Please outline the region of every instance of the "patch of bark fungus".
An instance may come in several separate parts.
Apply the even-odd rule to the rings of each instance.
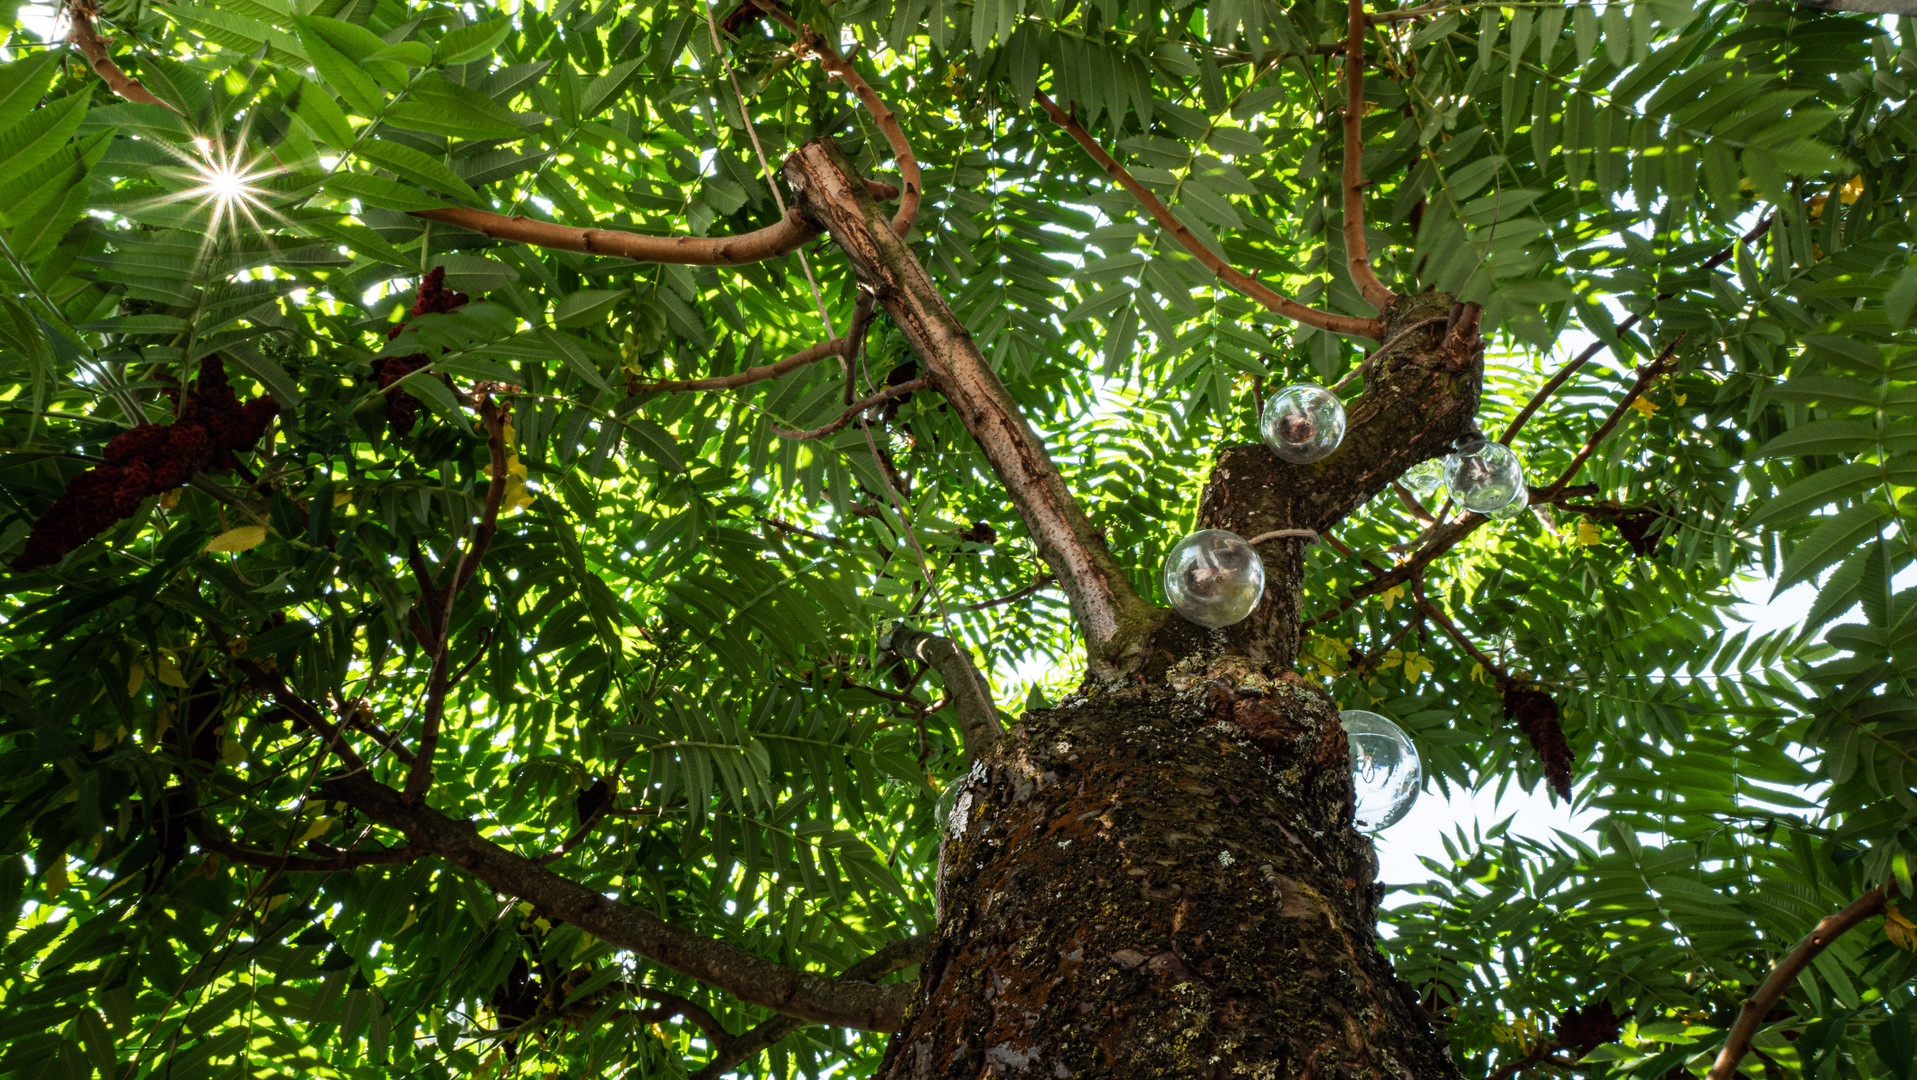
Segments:
[[[939,943],[922,972],[920,997],[879,1073],[892,1080],[1003,1076],[1126,1078],[1456,1078],[1447,1052],[1374,945],[1375,863],[1370,842],[1352,830],[1346,742],[1332,703],[1315,687],[1215,665],[1170,673],[1168,685],[1085,698],[1031,713],[965,781],[949,823],[942,858]]]

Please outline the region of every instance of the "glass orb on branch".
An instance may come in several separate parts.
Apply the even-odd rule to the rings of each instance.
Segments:
[[[1504,507],[1523,494],[1525,489],[1522,465],[1516,453],[1507,446],[1478,436],[1461,444],[1456,452],[1445,459],[1445,478],[1449,497],[1465,510],[1486,514]]]
[[[1281,389],[1266,404],[1260,422],[1261,439],[1280,459],[1292,464],[1310,464],[1328,457],[1340,444],[1346,429],[1346,417],[1342,404],[1336,396],[1322,387],[1310,384],[1294,384]]]
[[[1347,735],[1356,803],[1356,828],[1366,832],[1378,832],[1403,819],[1422,789],[1422,766],[1416,747],[1402,728],[1382,715],[1363,710],[1344,710],[1338,715]]]
[[[1501,522],[1517,518],[1530,508],[1528,487],[1520,484],[1518,494],[1503,506],[1485,513],[1489,520]]]
[[[1207,529],[1190,534],[1176,544],[1168,554],[1163,567],[1163,582],[1166,599],[1175,612],[1192,623],[1215,628],[1235,624],[1248,616],[1261,600],[1265,580],[1263,564],[1256,550],[1243,538],[1228,530]]]

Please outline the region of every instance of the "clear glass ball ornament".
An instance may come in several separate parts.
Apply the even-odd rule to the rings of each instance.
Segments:
[[[1416,747],[1402,728],[1386,717],[1364,710],[1344,710],[1338,715],[1347,735],[1356,800],[1356,825],[1361,831],[1378,832],[1401,820],[1419,796],[1422,786],[1422,766]]]
[[[1261,439],[1280,459],[1293,464],[1310,464],[1328,457],[1340,445],[1346,429],[1346,416],[1341,402],[1334,394],[1320,386],[1309,384],[1294,384],[1283,388],[1266,403],[1260,422]]]
[[[1177,543],[1167,555],[1163,569],[1163,585],[1169,605],[1183,618],[1206,627],[1223,627],[1237,623],[1249,615],[1261,599],[1264,586],[1264,568],[1257,552],[1243,537],[1226,530],[1207,529],[1190,534]]]
[[[1449,497],[1464,509],[1479,513],[1488,513],[1506,506],[1525,491],[1522,465],[1516,453],[1503,444],[1478,438],[1463,443],[1456,452],[1445,459],[1445,479]]]
[[[1529,507],[1528,488],[1520,484],[1518,495],[1503,506],[1485,513],[1486,518],[1493,521],[1507,521],[1521,516]]]
[[[1399,482],[1408,490],[1417,496],[1424,497],[1438,490],[1445,483],[1445,465],[1442,459],[1427,459],[1414,466],[1401,475]]]

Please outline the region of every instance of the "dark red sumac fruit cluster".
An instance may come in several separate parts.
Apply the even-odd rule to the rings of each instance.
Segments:
[[[36,522],[22,553],[11,563],[15,570],[28,570],[53,563],[134,511],[145,498],[182,486],[198,471],[235,467],[234,451],[252,449],[280,408],[269,396],[241,404],[228,384],[225,369],[215,356],[203,359],[198,379],[186,394],[175,419],[169,424],[142,424],[112,439],[103,450],[104,463],[77,476]]]
[[[444,285],[444,266],[432,268],[421,282],[410,315],[416,317],[427,314],[446,314],[470,302],[468,294],[448,290]],[[408,355],[376,358],[373,362],[373,376],[382,391],[429,363],[429,357],[423,352]],[[391,431],[395,436],[409,434],[416,423],[419,406],[417,398],[400,389],[389,392],[387,415]],[[395,339],[409,328],[403,320],[387,331],[388,340]]]

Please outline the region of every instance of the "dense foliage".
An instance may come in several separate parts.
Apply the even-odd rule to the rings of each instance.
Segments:
[[[782,963],[833,972],[930,924],[937,791],[967,767],[937,680],[877,644],[902,619],[968,642],[1008,711],[1070,691],[1080,659],[1068,616],[991,472],[936,393],[919,392],[819,440],[784,438],[917,371],[900,335],[881,318],[849,376],[832,360],[731,390],[675,394],[648,382],[743,371],[847,331],[855,283],[830,241],[742,268],[654,265],[499,242],[405,213],[447,204],[653,234],[742,234],[781,217],[767,174],[800,142],[833,134],[875,180],[895,167],[868,114],[756,12],[629,0],[406,4],[391,0],[109,0],[99,18],[117,63],[163,104],[122,100],[35,5],[0,4],[0,416],[0,708],[0,1075],[674,1075],[768,1013],[610,947],[429,855],[325,872],[276,872],[274,859],[344,860],[405,841],[313,791],[339,765],[325,724],[385,783],[403,785],[439,681],[446,710],[427,804],[602,894]],[[1590,489],[1471,537],[1429,566],[1430,597],[1484,656],[1474,659],[1398,587],[1340,610],[1340,599],[1417,543],[1421,526],[1397,499],[1376,500],[1311,555],[1306,670],[1346,703],[1397,716],[1419,741],[1435,788],[1542,787],[1546,768],[1499,698],[1500,674],[1546,694],[1569,739],[1578,802],[1603,814],[1590,837],[1461,836],[1386,944],[1473,1076],[1517,1061],[1575,1009],[1624,1021],[1584,1066],[1603,1076],[1702,1072],[1751,986],[1818,919],[1893,876],[1907,897],[1916,845],[1917,265],[1912,264],[1917,26],[1770,3],[1513,3],[1381,21],[1367,37],[1366,202],[1379,275],[1406,293],[1433,286],[1482,303],[1494,341],[1481,421],[1495,435],[1586,340],[1602,346],[1515,438],[1536,486],[1560,475],[1654,357],[1676,357],[1573,478]],[[1339,3],[851,0],[791,14],[843,43],[901,120],[926,175],[914,246],[1147,596],[1220,444],[1251,439],[1258,401],[1288,380],[1343,377],[1362,344],[1287,324],[1219,285],[1032,102],[1043,88],[1231,263],[1310,304],[1368,315],[1341,272]],[[1912,930],[1894,914],[1840,938],[1790,992],[1745,1068],[1806,1076],[1912,1077]],[[755,1075],[869,1070],[884,1037],[809,1026],[741,1068]],[[1731,615],[1737,577],[1818,588],[1802,634],[1752,635]]]

